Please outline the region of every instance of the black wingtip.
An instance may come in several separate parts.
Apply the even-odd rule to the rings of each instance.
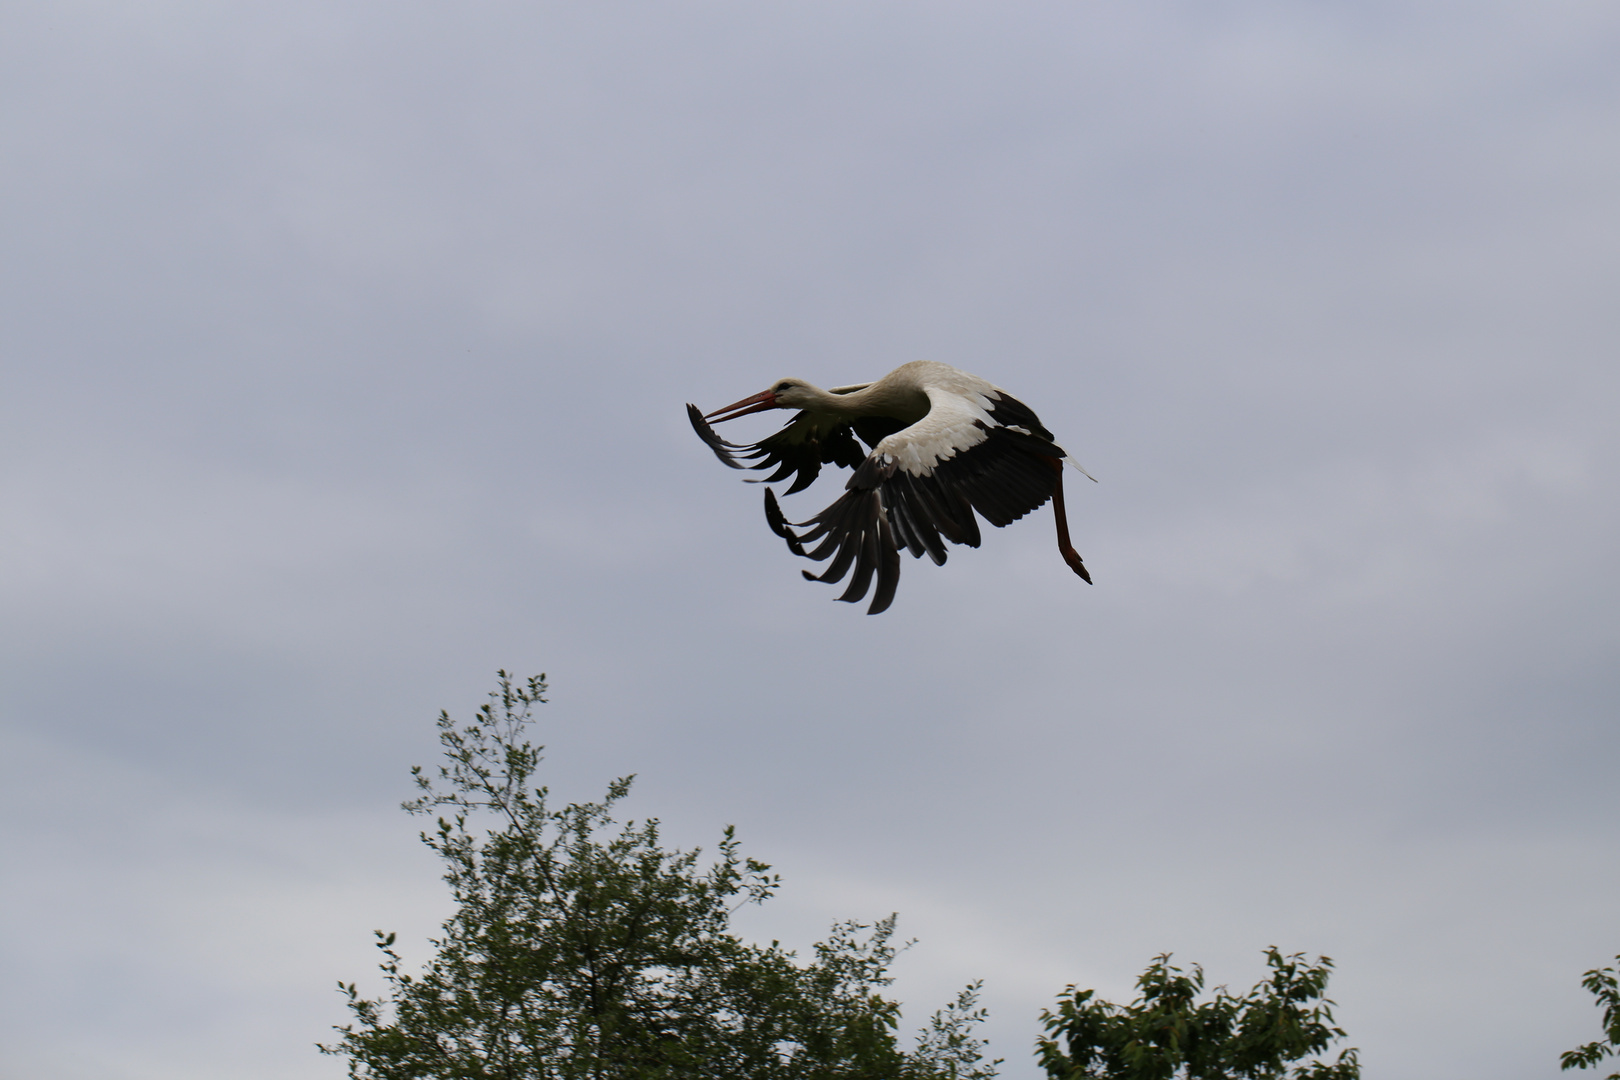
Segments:
[[[781,511],[772,489],[766,487],[764,497],[765,513],[768,525],[775,534],[784,539],[793,540],[787,528],[785,517]]]
[[[888,609],[895,597],[901,570],[900,550],[896,544],[887,517],[880,515],[878,521],[878,535],[879,557],[876,571],[877,588],[867,614],[876,615]]]
[[[796,556],[807,557],[799,537],[790,530],[772,489],[767,486],[764,499],[766,516],[768,525],[774,533],[786,541],[790,551]]]
[[[736,469],[744,469],[743,465],[734,460],[730,451],[734,449],[740,449],[720,438],[706,421],[703,414],[695,405],[688,403],[686,407],[691,424],[694,430],[724,464]]]

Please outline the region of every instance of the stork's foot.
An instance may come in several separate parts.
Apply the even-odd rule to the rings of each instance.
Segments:
[[[1065,561],[1078,576],[1088,584],[1092,584],[1092,579],[1079,554],[1071,547],[1059,549]]]

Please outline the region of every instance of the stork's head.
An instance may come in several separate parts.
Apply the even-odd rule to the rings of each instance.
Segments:
[[[756,412],[777,408],[803,408],[808,406],[813,398],[814,388],[802,380],[789,378],[779,380],[769,389],[707,414],[704,419],[718,423]]]

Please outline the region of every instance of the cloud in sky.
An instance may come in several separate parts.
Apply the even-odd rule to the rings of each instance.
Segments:
[[[1152,954],[1170,949],[1237,987],[1259,976],[1264,945],[1332,954],[1341,1017],[1372,1070],[1389,1077],[1552,1078],[1557,1055],[1596,1030],[1578,974],[1615,954],[1617,688],[1616,287],[1620,272],[1620,17],[1609,4],[1407,4],[308,4],[15,4],[1,45],[0,574],[9,925],[1,934],[5,1067],[43,1079],[341,1075],[309,1049],[343,1013],[331,982],[369,975],[373,926],[423,937],[443,911],[434,872],[397,803],[409,765],[433,760],[432,716],[474,708],[499,667],[553,675],[542,737],[565,798],[638,772],[634,804],[685,843],[711,843],[726,821],[787,879],[782,898],[746,917],[750,932],[808,945],[832,919],[902,914],[901,995],[919,1016],[981,976],[1008,1077],[1033,1078],[1034,1014],[1071,980],[1121,996]],[[918,357],[947,361],[1008,387],[1103,481],[1075,491],[1070,517],[1097,586],[1075,583],[1054,552],[1045,510],[937,567],[907,560],[896,608],[872,620],[802,580],[747,489],[690,434],[681,404],[716,407],[792,374],[826,386],[869,379]],[[824,479],[789,514],[832,501]]]

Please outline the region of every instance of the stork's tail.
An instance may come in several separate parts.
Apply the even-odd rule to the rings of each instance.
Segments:
[[[1091,474],[1071,456],[1065,456],[1063,461],[1094,482],[1098,482],[1096,477]]]

